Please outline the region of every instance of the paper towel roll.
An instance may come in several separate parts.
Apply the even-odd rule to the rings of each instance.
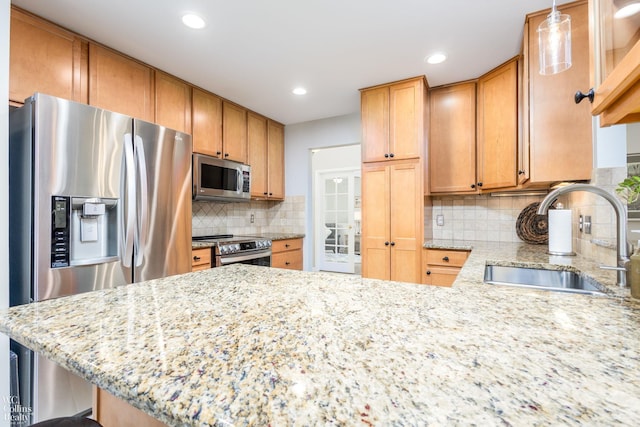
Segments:
[[[548,211],[549,247],[549,253],[553,255],[576,255],[572,250],[572,211],[568,209],[551,209]]]

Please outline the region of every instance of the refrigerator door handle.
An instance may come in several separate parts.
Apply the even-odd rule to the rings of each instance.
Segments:
[[[131,263],[133,255],[134,241],[135,214],[136,192],[134,153],[133,143],[131,133],[124,134],[124,148],[125,174],[124,181],[125,185],[124,192],[126,195],[126,200],[124,204],[126,208],[124,215],[126,218],[121,227],[123,236],[122,243],[122,264],[127,268],[131,267]]]
[[[148,223],[148,193],[147,166],[142,138],[136,134],[135,139],[135,153],[136,163],[140,188],[140,198],[138,208],[138,214],[136,238],[136,243],[135,266],[138,267],[142,265],[143,259],[143,249],[146,245],[147,241],[149,224]]]

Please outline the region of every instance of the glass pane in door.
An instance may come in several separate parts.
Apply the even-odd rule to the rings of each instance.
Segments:
[[[323,251],[319,267],[322,271],[353,272],[353,237],[354,233],[353,220],[353,172],[341,174],[327,173],[321,175],[323,182],[320,187],[325,191],[322,197],[322,221],[324,237]]]

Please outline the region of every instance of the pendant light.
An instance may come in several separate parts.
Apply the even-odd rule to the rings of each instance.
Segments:
[[[541,75],[550,75],[559,73],[566,70],[571,67],[572,62],[571,57],[571,19],[569,15],[560,13],[556,7],[556,1],[553,0],[553,4],[552,11],[543,22],[539,25],[537,30],[539,41],[539,62],[540,66],[539,71]]]
[[[636,0],[614,0],[614,5],[617,10],[614,15],[614,18],[619,19],[623,19],[631,16],[639,12],[640,12],[640,1]]]

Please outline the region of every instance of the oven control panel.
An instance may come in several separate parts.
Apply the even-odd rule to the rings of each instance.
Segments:
[[[269,249],[272,243],[271,240],[265,239],[263,240],[259,240],[243,242],[233,243],[224,243],[219,245],[219,251],[221,255],[234,254],[244,252],[249,252],[259,250]]]

